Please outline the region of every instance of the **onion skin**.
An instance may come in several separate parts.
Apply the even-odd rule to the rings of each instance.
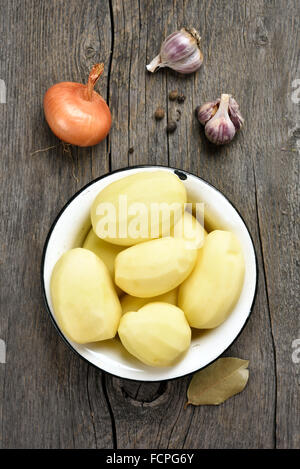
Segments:
[[[109,108],[103,98],[96,92],[92,88],[103,71],[103,67],[97,78],[91,72],[88,85],[71,82],[64,82],[56,84],[49,88],[46,93],[44,99],[44,107],[45,117],[48,124],[52,131],[58,138],[67,143],[83,147],[91,146],[97,144],[105,138],[109,132],[111,127],[111,114]]]

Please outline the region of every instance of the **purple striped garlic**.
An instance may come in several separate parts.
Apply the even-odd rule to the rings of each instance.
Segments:
[[[203,55],[200,49],[200,41],[201,39],[197,31],[193,28],[182,28],[181,30],[173,33],[166,38],[162,44],[160,52],[146,67],[149,72],[154,72],[160,68],[167,67],[183,74],[189,74],[194,72],[199,69],[203,61]]]
[[[213,143],[220,145],[228,143],[232,140],[237,130],[238,130],[244,125],[244,120],[240,112],[238,104],[232,96],[228,94],[222,94],[221,99],[217,99],[216,101],[205,103],[204,105],[196,107],[196,115],[200,123],[205,126],[205,136]]]

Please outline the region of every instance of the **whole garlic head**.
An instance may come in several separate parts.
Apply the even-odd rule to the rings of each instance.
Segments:
[[[198,32],[193,28],[182,28],[182,29],[171,34],[162,43],[160,52],[146,67],[149,72],[154,72],[163,67],[168,67],[180,73],[185,74],[192,73],[199,69],[203,61],[203,55],[200,46],[200,42],[201,38]]]
[[[207,138],[213,143],[220,145],[228,143],[232,140],[237,130],[238,130],[244,125],[244,120],[240,112],[238,104],[232,96],[228,94],[222,94],[220,99],[210,102],[196,108],[196,115],[200,123],[205,126],[205,133]]]

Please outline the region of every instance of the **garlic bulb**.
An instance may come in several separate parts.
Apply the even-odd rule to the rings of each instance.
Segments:
[[[200,123],[205,126],[205,133],[207,138],[213,143],[219,145],[229,143],[233,138],[237,130],[238,130],[244,125],[244,120],[240,112],[238,104],[232,96],[228,94],[222,94],[220,99],[210,102],[196,108],[196,115]]]
[[[202,125],[205,125],[207,121],[211,119],[215,114],[217,112],[220,101],[220,99],[214,100],[216,101],[205,103],[204,105],[196,107],[196,115],[199,121]]]
[[[149,72],[154,72],[160,68],[167,67],[184,74],[192,73],[199,69],[203,61],[203,55],[200,49],[200,41],[201,39],[197,31],[193,28],[182,28],[181,30],[173,33],[166,38],[162,44],[160,52],[146,67]]]

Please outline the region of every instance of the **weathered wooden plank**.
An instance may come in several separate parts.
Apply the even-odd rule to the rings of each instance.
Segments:
[[[157,44],[157,35],[163,31],[164,23],[160,7],[157,9],[157,2],[140,2],[136,0],[130,2],[112,2],[112,7],[114,30],[114,43],[112,61],[110,87],[110,104],[114,122],[110,136],[112,169],[130,165],[147,163],[168,164],[167,147],[167,140],[165,130],[166,120],[157,123],[154,118],[154,113],[157,107],[166,103],[166,78],[162,75],[153,77],[148,73],[145,66]],[[156,24],[156,34],[151,29],[151,24]],[[133,153],[128,152],[130,148],[134,149]]]
[[[266,2],[257,15],[253,16],[248,36],[252,46],[252,52],[256,59],[251,77],[254,85],[248,104],[251,113],[255,115],[255,120],[252,124],[256,138],[249,142],[249,149],[253,159],[259,223],[269,304],[276,358],[276,386],[277,390],[276,411],[276,445],[280,448],[300,448],[300,413],[299,386],[300,366],[292,360],[292,342],[300,337],[299,307],[300,303],[299,287],[299,159],[300,99],[299,95],[300,81],[294,81],[300,78],[299,33],[299,25],[300,11],[298,2],[285,2],[275,1],[270,3]]]
[[[152,101],[164,104],[167,116],[171,119],[175,117],[177,108],[182,112],[176,133],[166,136],[164,127],[160,129],[160,137],[166,139],[169,165],[196,172],[225,192],[240,209],[255,237],[256,245],[260,253],[256,207],[252,157],[243,158],[248,144],[243,134],[229,147],[217,150],[206,142],[194,117],[193,111],[197,104],[211,99],[223,91],[233,92],[244,104],[245,82],[237,77],[242,66],[245,74],[252,65],[244,60],[248,47],[243,38],[243,30],[248,19],[244,6],[235,1],[229,9],[221,2],[192,2],[172,1],[155,6],[155,12],[152,11],[152,3],[148,2],[143,15],[148,26],[147,36],[151,41],[147,48],[148,61],[156,55],[164,38],[173,31],[185,25],[196,26],[201,32],[205,57],[204,67],[196,75],[183,77],[169,70],[162,70],[153,75],[146,74],[146,79],[153,87]],[[243,394],[232,399],[218,409],[208,407],[184,409],[185,395],[189,378],[158,384],[129,383],[115,378],[107,378],[108,394],[114,415],[118,448],[142,447],[161,448],[272,447],[274,443],[275,386],[274,377],[274,361],[264,281],[261,276],[258,298],[253,316],[236,344],[231,347],[227,354],[250,359],[250,382]],[[132,30],[131,18],[135,9],[135,3],[128,1],[123,3],[125,14],[121,16],[116,2],[114,9],[114,23],[122,25],[123,30]],[[152,106],[145,106],[146,121],[150,122],[150,129],[146,130],[149,150],[156,144],[156,136],[152,135]],[[168,101],[168,92],[176,88],[187,97],[183,105]],[[145,42],[136,40],[136,36],[132,38],[136,48],[135,55],[140,57],[144,55],[140,50]],[[123,144],[111,137],[112,156],[116,147],[119,155]],[[139,154],[138,162],[152,162],[151,149],[149,154]],[[122,133],[123,140],[132,132],[132,126],[127,126],[125,121]],[[154,16],[163,19],[163,26],[160,21],[147,19]],[[136,138],[145,139],[145,130]],[[166,86],[161,88],[162,80],[166,80]],[[138,65],[142,70],[147,61]],[[128,79],[132,71],[128,70],[127,81],[133,82]],[[258,260],[262,268],[261,255]],[[123,396],[123,405],[119,406]],[[251,138],[250,131],[247,138]]]
[[[180,122],[177,136],[169,138],[170,160],[171,165],[197,169],[198,174],[222,190],[238,208],[246,221],[252,233],[258,254],[259,269],[262,270],[262,262],[257,225],[256,203],[252,156],[248,150],[253,134],[251,114],[247,106],[248,102],[247,90],[253,85],[244,77],[251,77],[254,58],[251,54],[251,44],[244,40],[244,27],[251,20],[243,2],[232,2],[226,4],[218,2],[200,2],[197,11],[189,8],[184,13],[177,4],[176,17],[179,24],[188,24],[195,18],[200,18],[200,30],[203,41],[204,62],[202,71],[183,82],[173,74],[168,74],[168,87],[172,88],[181,87],[181,91],[187,96],[184,106],[184,117]],[[240,448],[271,447],[275,444],[274,437],[275,394],[274,359],[264,280],[260,278],[259,290],[253,315],[242,334],[226,354],[250,359],[250,380],[247,388],[239,398],[230,400],[217,410],[213,409],[199,408],[193,411],[190,428],[184,444],[188,447],[197,444],[201,447],[233,447]],[[218,98],[222,92],[232,93],[240,104],[246,120],[246,128],[229,146],[218,148],[206,141],[203,131],[193,117],[193,111],[197,105]],[[197,422],[208,422],[208,430],[197,432]],[[251,413],[247,410],[251,405]],[[260,394],[260,399],[255,398]]]
[[[49,85],[62,80],[81,81],[86,79],[89,67],[95,60],[108,61],[110,53],[110,17],[108,4],[103,2],[96,4],[89,1],[49,2],[16,0],[11,2],[1,1],[1,35],[7,44],[1,53],[0,75],[6,81],[8,91],[7,104],[0,107],[1,119],[1,160],[0,183],[2,213],[1,222],[1,335],[7,342],[7,363],[5,367],[5,381],[0,377],[1,443],[3,447],[41,448],[104,447],[112,446],[111,418],[102,392],[99,397],[101,420],[100,426],[95,427],[88,393],[95,395],[98,384],[87,383],[88,366],[72,354],[59,338],[46,313],[40,290],[40,263],[42,247],[52,220],[74,191],[95,176],[108,170],[108,156],[105,142],[92,149],[72,149],[73,164],[69,155],[64,155],[62,147],[30,155],[34,151],[58,144],[44,120],[42,106],[43,95]],[[100,87],[106,95],[107,70]],[[102,438],[96,438],[100,428]]]

